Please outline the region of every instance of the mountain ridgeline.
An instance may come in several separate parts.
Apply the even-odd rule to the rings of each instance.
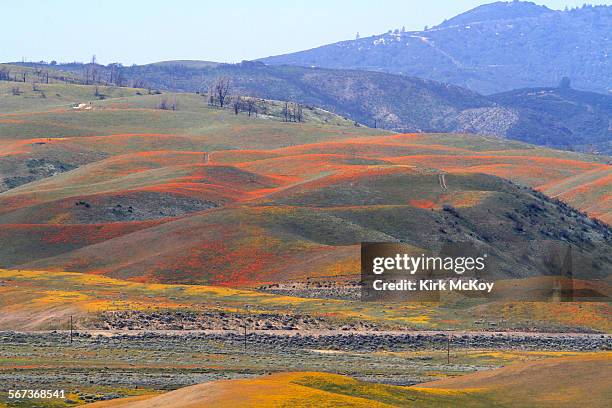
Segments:
[[[606,93],[612,90],[611,78],[612,64],[609,57],[612,52],[612,43],[610,35],[612,24],[612,6],[590,6],[562,11],[553,10],[530,2],[511,1],[486,4],[450,19],[437,26],[420,31],[391,30],[384,34],[326,45],[314,49],[261,59],[265,64],[368,70],[415,76],[454,84],[485,94],[491,94],[515,89],[556,85],[563,76],[571,77],[578,89]]]
[[[487,96],[453,85],[408,76],[369,71],[311,68],[292,66],[269,66],[259,62],[244,61],[238,64],[222,64],[200,61],[167,61],[160,63],[120,68],[125,82],[134,86],[170,91],[200,92],[204,99],[211,84],[221,77],[230,79],[230,95],[245,95],[284,101],[293,101],[312,106],[318,106],[351,119],[360,124],[401,132],[448,132],[493,135],[556,148],[607,154],[612,153],[612,131],[609,126],[612,119],[612,96],[575,90],[567,78],[557,87],[524,89]],[[86,71],[88,64],[56,64],[55,69],[69,71],[74,76]],[[97,70],[99,78],[110,78],[112,67],[98,65]],[[36,69],[49,69],[49,65],[27,63]]]

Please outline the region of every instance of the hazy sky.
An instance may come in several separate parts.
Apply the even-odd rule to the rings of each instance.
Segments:
[[[407,30],[421,29],[426,25],[432,26],[469,9],[493,1],[469,0],[248,0],[144,0],[140,1],[126,0],[83,1],[65,0],[4,1],[1,6],[2,20],[0,24],[0,61],[33,60],[81,61],[90,59],[94,53],[100,62],[144,63],[174,59],[194,59],[233,62],[312,48],[320,45],[353,38],[358,31],[362,37],[405,26]],[[539,0],[535,2],[556,9],[582,5],[584,0]],[[594,4],[612,4],[602,0]]]

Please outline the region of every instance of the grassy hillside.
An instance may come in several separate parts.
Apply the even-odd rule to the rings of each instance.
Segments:
[[[17,87],[21,81],[24,85],[28,83],[47,84],[54,84],[58,83],[65,84],[78,84],[81,80],[78,73],[58,68],[56,64],[43,64],[45,67],[31,67],[21,63],[10,64],[4,63],[0,63],[0,81],[12,81]]]
[[[444,242],[471,241],[496,257],[498,277],[524,277],[544,273],[543,256],[551,245],[572,245],[580,259],[588,260],[584,276],[601,277],[609,262],[610,230],[559,202],[549,200],[524,186],[549,192],[608,222],[612,211],[606,197],[610,166],[600,157],[540,148],[517,142],[470,135],[428,134],[394,135],[359,126],[320,109],[308,110],[303,123],[286,123],[279,116],[281,103],[266,101],[267,113],[255,117],[209,106],[199,94],[149,94],[125,88],[122,93],[102,100],[79,99],[92,93],[92,86],[78,86],[72,92],[72,105],[49,98],[47,107],[32,106],[29,111],[0,115],[0,137],[4,140],[0,158],[4,191],[1,195],[2,267],[84,271],[140,281],[248,285],[318,276],[355,275],[358,271],[357,245],[363,241],[404,241],[419,249],[436,249]],[[176,102],[177,110],[158,109],[162,96]],[[512,179],[518,186],[496,177]]]
[[[267,293],[259,291],[215,286],[141,283],[88,274],[54,271],[0,270],[0,330],[22,329],[27,330],[65,330],[68,316],[73,316],[76,326],[81,329],[96,328],[103,312],[139,311],[145,314],[166,313],[175,317],[186,311],[237,314],[240,323],[247,315],[253,330],[278,330],[278,328],[255,325],[258,320],[266,320],[274,316],[305,317],[309,320],[323,318],[324,327],[342,328],[347,327],[409,328],[419,330],[479,330],[499,327],[502,321],[505,328],[520,330],[585,330],[611,333],[612,325],[607,317],[611,310],[610,303],[491,302],[450,298],[439,303],[400,302],[392,304],[351,300],[304,298]],[[131,323],[133,330],[150,328],[146,319],[137,319]],[[294,329],[306,329],[311,326],[297,322]]]
[[[612,371],[610,363],[610,353],[598,353],[575,357],[556,358],[527,363],[517,363],[503,368],[410,387],[403,387],[363,382],[344,376],[313,372],[300,372],[277,374],[250,379],[212,382],[188,387],[157,396],[144,396],[91,404],[91,408],[147,407],[160,406],[181,408],[201,406],[232,407],[238,405],[250,407],[284,406],[305,407],[315,405],[328,407],[405,407],[409,406],[430,407],[488,407],[492,406],[543,407],[573,407],[587,400],[592,407],[605,407],[611,396],[609,375]]]
[[[518,407],[539,406],[570,407],[580,405],[587,399],[593,407],[606,406],[611,396],[612,383],[609,375],[612,371],[612,363],[609,352],[578,357],[568,357],[513,365],[495,370],[423,384],[414,388],[435,394],[461,391],[468,392],[476,387],[475,392],[485,394],[494,400],[496,404],[507,404]]]
[[[219,77],[229,77],[231,81],[231,93],[237,95],[243,94],[268,99],[295,101],[312,106],[319,106],[371,126],[377,121],[377,126],[395,130],[430,131],[436,128],[441,116],[456,113],[464,109],[496,105],[484,97],[462,88],[420,79],[367,71],[314,69],[286,66],[267,66],[261,63],[245,61],[239,64],[185,64],[181,61],[166,61],[159,63],[123,68],[126,78],[137,79],[156,89],[206,93],[210,85]],[[62,68],[77,73],[83,70],[83,66],[61,65]],[[101,72],[108,69],[100,65]],[[409,99],[413,103],[405,103]]]
[[[460,167],[444,173],[446,188],[440,185],[441,172],[429,169],[435,161],[422,162],[419,153],[414,160],[405,153],[432,147],[401,143],[414,137],[389,136],[269,150],[257,155],[247,151],[248,162],[234,162],[240,152],[210,152],[206,163],[202,153],[154,152],[114,156],[50,178],[9,190],[0,196],[3,207],[0,219],[8,228],[3,260],[5,267],[74,270],[103,273],[116,277],[167,282],[206,282],[232,284],[281,280],[338,274],[334,259],[352,254],[354,261],[346,264],[342,273],[356,274],[358,270],[353,246],[363,241],[405,241],[419,248],[434,249],[444,242],[459,242],[467,238],[497,258],[498,276],[528,276],[543,270],[542,257],[546,242],[569,242],[597,265],[609,264],[606,248],[610,238],[609,230],[576,212],[495,177],[481,175],[480,156],[466,156],[465,166],[476,160],[477,173]],[[607,166],[563,159],[543,158],[549,172],[534,180],[541,182]],[[108,224],[116,234],[104,242],[49,238],[73,223],[102,229]],[[25,248],[33,242],[7,239],[27,227],[28,234],[40,231],[43,245],[35,255]],[[524,165],[525,157],[482,155],[486,163],[494,159],[511,165]],[[147,228],[134,222],[158,220],[161,224]],[[584,274],[598,277],[604,269],[598,267]],[[159,238],[171,234],[180,238],[169,243]],[[534,252],[533,240],[543,246]],[[233,163],[223,163],[229,153]],[[321,149],[336,154],[320,154]],[[265,152],[278,156],[269,159]]]
[[[79,103],[88,103],[92,101],[100,101],[107,98],[115,98],[135,95],[148,92],[146,90],[121,87],[99,86],[90,86],[74,84],[56,83],[43,83],[0,81],[0,114],[15,114],[28,112],[69,108]]]
[[[312,106],[319,106],[363,124],[403,132],[441,132],[474,133],[511,138],[542,145],[610,154],[608,121],[611,112],[605,107],[611,104],[611,96],[571,90],[567,83],[563,89],[543,88],[520,90],[486,97],[456,86],[416,78],[369,71],[317,69],[292,66],[267,66],[261,63],[245,61],[239,64],[214,64],[204,61],[165,61],[160,63],[122,68],[127,82],[156,89],[198,92],[206,99],[209,87],[220,77],[230,78],[230,95],[235,98],[239,95],[249,95],[267,99],[300,102],[310,110]],[[59,66],[77,75],[87,69],[85,64],[67,64]],[[96,66],[101,75],[101,84],[110,74],[110,67]],[[27,63],[37,69],[46,69],[47,65]],[[280,113],[281,105],[276,108]]]
[[[177,151],[204,151],[216,149],[256,148],[272,148],[307,142],[378,133],[363,127],[356,127],[353,122],[317,108],[305,109],[303,114],[306,125],[294,123],[281,123],[283,103],[276,101],[258,100],[259,115],[250,117],[243,112],[236,116],[230,109],[220,109],[208,106],[203,97],[193,94],[150,94],[141,89],[80,85],[52,84],[37,85],[37,91],[33,91],[30,83],[20,95],[11,94],[12,82],[0,81],[0,137],[3,141],[0,151],[0,192],[39,179],[71,170],[75,168],[116,154],[162,150]],[[159,110],[162,99],[178,106],[177,110]]]
[[[289,370],[331,371],[374,381],[408,384],[507,364],[512,361],[548,358],[557,352],[473,350],[494,343],[494,350],[514,344],[574,351],[604,342],[597,334],[573,343],[570,336],[533,340],[485,338],[475,341],[457,336],[449,365],[441,336],[412,337],[398,347],[395,336],[372,338],[371,329],[478,330],[611,331],[609,303],[487,301],[450,296],[438,302],[359,302],[353,295],[336,298],[258,287],[263,283],[283,283],[290,287],[308,282],[349,283],[358,277],[360,240],[407,241],[420,253],[445,241],[471,241],[483,246],[499,260],[499,277],[525,277],[497,282],[501,285],[531,288],[541,283],[543,242],[572,246],[577,260],[587,257],[590,278],[600,278],[609,264],[610,232],[607,226],[529,188],[551,191],[605,221],[612,211],[606,197],[610,166],[602,157],[536,147],[515,141],[471,135],[439,134],[394,134],[361,126],[321,109],[305,109],[304,123],[283,123],[282,102],[267,100],[257,117],[209,106],[200,94],[157,94],[137,89],[104,88],[106,99],[95,98],[95,86],[47,85],[66,88],[36,104],[28,104],[27,95],[4,94],[13,111],[0,113],[0,226],[0,261],[10,269],[0,269],[0,330],[50,330],[34,334],[0,332],[6,356],[0,364],[6,382],[20,386],[25,375],[43,389],[63,377],[69,400],[51,402],[49,406],[72,406],[101,399],[137,395],[147,407],[156,402],[145,395],[201,382]],[[417,401],[434,406],[462,403],[491,405],[493,392],[439,391],[375,384],[327,374],[291,377],[280,374],[255,381],[254,399],[275,396],[277,404],[307,404],[299,396],[351,405],[401,406]],[[355,351],[331,334],[319,346],[314,335],[306,347],[294,333],[345,333]],[[139,330],[192,330],[221,330],[220,334],[140,335]],[[235,403],[228,394],[211,392],[218,382],[210,382],[205,396],[214,404]],[[242,331],[246,324],[255,355],[245,353]],[[179,389],[167,399],[204,401],[198,392],[183,398]],[[79,334],[68,348],[67,330],[71,317]],[[604,280],[576,281],[577,287],[606,287]],[[97,330],[122,332],[115,337],[89,338]],[[165,97],[179,109],[158,109]],[[264,379],[277,379],[268,389]],[[239,382],[239,390],[254,386]]]

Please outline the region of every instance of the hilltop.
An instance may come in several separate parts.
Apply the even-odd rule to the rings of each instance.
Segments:
[[[511,20],[529,18],[537,18],[556,13],[548,7],[525,1],[498,1],[492,3],[481,5],[444,21],[438,27],[450,27],[471,24],[504,20]]]
[[[267,66],[261,63],[247,61],[237,64],[222,64],[197,66],[196,62],[167,61],[141,66],[123,67],[122,72],[126,79],[136,83],[142,83],[151,88],[172,91],[208,93],[209,88],[219,78],[229,78],[231,82],[231,93],[235,95],[247,95],[261,98],[288,101],[296,101],[307,105],[318,106],[372,127],[380,127],[393,130],[430,131],[435,130],[442,116],[460,112],[465,109],[496,105],[482,96],[462,88],[420,79],[380,73],[351,70],[331,70],[284,66]],[[88,64],[64,64],[59,66],[74,74],[81,74]],[[108,77],[108,67],[98,66],[101,75]],[[41,68],[41,64],[28,64]]]
[[[160,63],[120,68],[125,82],[151,89],[174,90],[207,94],[211,86],[220,78],[230,78],[232,95],[246,95],[267,99],[298,102],[310,107],[318,106],[364,125],[402,132],[448,132],[493,135],[557,148],[611,154],[609,121],[611,116],[608,106],[612,106],[612,96],[574,90],[567,79],[559,88],[539,88],[519,90],[487,97],[460,87],[412,77],[368,71],[319,69],[285,66],[267,66],[261,63],[245,61],[239,64],[216,64],[204,61],[168,61]],[[68,70],[70,75],[80,75],[88,69],[88,64],[60,64],[55,67]],[[103,84],[111,75],[112,66],[95,66]],[[29,64],[40,70],[48,69],[49,65]]]
[[[391,30],[386,33],[365,38],[340,42],[294,53],[263,58],[266,64],[345,69],[358,69],[393,73],[420,77],[453,84],[486,94],[491,94],[521,88],[553,86],[565,76],[571,77],[577,89],[606,93],[611,91],[610,74],[612,70],[609,56],[612,51],[610,47],[609,28],[612,23],[612,6],[590,6],[562,11],[553,10],[527,2],[513,1],[509,2],[497,2],[481,6],[448,20],[437,26],[420,31]]]

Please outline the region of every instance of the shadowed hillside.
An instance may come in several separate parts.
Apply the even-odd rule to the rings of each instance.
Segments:
[[[555,88],[544,88],[522,89],[494,95],[489,98],[494,101],[518,112],[518,120],[502,135],[510,138],[540,145],[556,146],[561,148],[603,153],[608,154],[612,153],[612,129],[609,124],[612,116],[612,96],[580,91],[570,88],[569,79],[562,86]]]

